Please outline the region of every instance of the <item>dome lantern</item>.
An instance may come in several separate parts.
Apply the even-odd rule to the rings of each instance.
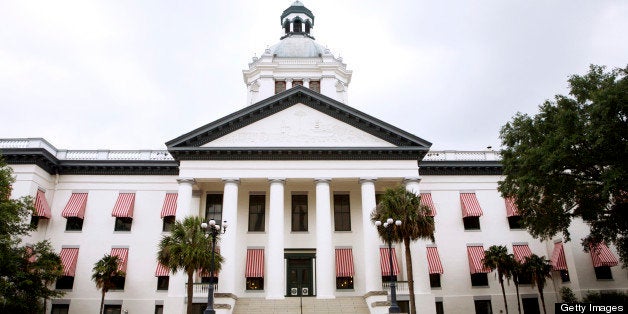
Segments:
[[[314,16],[312,12],[304,6],[302,2],[297,0],[289,7],[282,12],[280,19],[281,25],[284,31],[284,35],[281,39],[297,34],[313,38],[310,33],[314,25]]]

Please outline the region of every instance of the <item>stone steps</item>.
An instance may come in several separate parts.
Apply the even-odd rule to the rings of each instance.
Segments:
[[[370,314],[363,297],[341,297],[333,299],[317,299],[314,297],[305,297],[301,298],[295,297],[293,298],[286,298],[282,300],[268,300],[260,298],[239,298],[236,302],[234,310],[232,314],[249,314],[253,313],[260,314],[320,314],[344,313],[363,314]]]

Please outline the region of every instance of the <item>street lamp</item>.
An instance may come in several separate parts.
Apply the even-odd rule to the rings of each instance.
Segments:
[[[388,252],[390,272],[390,278],[391,300],[391,305],[389,309],[389,313],[400,313],[400,309],[397,303],[396,296],[396,284],[393,273],[392,252],[392,231],[395,226],[401,226],[402,222],[399,220],[393,221],[393,218],[389,218],[383,223],[378,220],[374,222],[377,227],[383,226],[386,230],[386,240],[389,249]]]
[[[226,219],[221,226],[216,224],[216,221],[210,218],[209,223],[202,222],[201,227],[205,232],[206,237],[210,236],[212,241],[211,250],[210,280],[208,291],[208,299],[207,306],[203,314],[215,314],[214,305],[214,286],[215,278],[214,274],[215,262],[215,250],[217,235],[226,233],[227,225]]]

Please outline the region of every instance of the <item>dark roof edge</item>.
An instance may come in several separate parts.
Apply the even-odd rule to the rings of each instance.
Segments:
[[[433,175],[502,175],[502,164],[498,161],[419,161],[419,173],[426,176]]]

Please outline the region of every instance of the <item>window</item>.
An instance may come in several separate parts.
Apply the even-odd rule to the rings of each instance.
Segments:
[[[334,195],[334,219],[335,231],[351,231],[350,203],[348,194],[343,194],[341,195]]]
[[[222,224],[222,214],[223,194],[208,194],[207,197],[205,216],[207,220],[211,219],[215,220],[217,224]]]
[[[336,280],[336,288],[339,289],[354,289],[353,278],[354,277],[337,277]]]
[[[440,275],[439,273],[429,274],[430,282],[430,287],[433,288],[440,288],[441,286],[441,282]]]
[[[163,314],[163,305],[155,305],[155,309],[154,313],[157,314]]]
[[[531,276],[529,273],[520,273],[518,277],[519,284],[528,285],[526,284],[531,284],[532,277]]]
[[[444,310],[443,303],[442,301],[436,301],[435,304],[436,310],[436,314],[444,314]]]
[[[477,314],[492,314],[492,310],[491,301],[489,300],[474,300],[475,312]]]
[[[472,286],[476,287],[474,286],[486,287],[489,285],[488,282],[488,278],[487,273],[474,273],[476,274],[471,274],[471,278]]]
[[[398,299],[397,303],[399,307],[401,313],[410,313],[409,308],[409,301],[399,301]]]
[[[570,282],[570,279],[568,270],[564,269],[566,270],[561,270],[559,271],[561,279],[563,283]]]
[[[303,86],[303,81],[301,80],[294,80],[292,84],[293,87],[299,85],[299,86]]]
[[[116,217],[115,226],[114,231],[131,231],[132,223],[133,219],[128,217]]]
[[[212,283],[212,279],[209,275],[209,271],[206,276],[201,277],[201,282],[204,283]],[[213,283],[217,286],[219,277],[218,279],[217,273],[214,274]]]
[[[158,276],[157,279],[157,290],[168,290],[169,284],[169,276]]]
[[[116,276],[112,277],[112,282],[114,285],[115,286],[111,289],[114,290],[124,290],[125,282],[125,276]]]
[[[82,218],[76,217],[68,217],[66,223],[66,231],[80,231],[82,230],[83,222],[84,221]]]
[[[263,290],[264,284],[264,278],[258,277],[247,277],[246,280],[246,290]]]
[[[165,232],[169,232],[171,231],[173,226],[174,226],[175,220],[175,216],[166,216],[164,217],[163,218],[163,222],[162,231]]]
[[[292,195],[292,231],[308,231],[308,202],[307,195]]]
[[[305,31],[308,35],[310,32],[311,24],[309,20],[308,19],[305,23]]]
[[[265,229],[265,195],[249,195],[249,212],[248,231],[254,231],[263,232]]]
[[[613,279],[611,269],[609,266],[599,266],[601,267],[596,267],[594,268],[595,270],[596,279],[600,280],[600,279],[604,280]]]
[[[277,94],[286,90],[286,82],[284,81],[275,81],[275,94]]]
[[[40,216],[32,216],[31,218],[30,225],[35,229],[39,228],[38,227],[38,225],[40,220]]]
[[[537,298],[522,298],[522,302],[523,312],[525,314],[540,314],[539,304]]]
[[[302,32],[302,24],[301,20],[298,20],[298,19],[294,21],[293,26],[293,31],[296,32]]]
[[[55,289],[64,290],[71,290],[73,287],[74,277],[72,276],[63,276],[59,278],[58,278],[55,285]]]
[[[481,217],[465,217],[463,218],[464,228],[466,230],[480,230],[480,222],[479,218]]]
[[[310,89],[316,92],[320,93],[320,81],[310,81],[309,86]]]
[[[104,308],[104,314],[121,314],[122,306],[123,305],[105,305]]]
[[[508,216],[508,221],[510,229],[522,229],[521,220],[521,216],[510,216],[509,218]]]
[[[391,276],[382,276],[382,282],[390,282],[391,280]],[[392,275],[392,280],[396,282],[397,281],[397,277],[395,274],[393,277]]]
[[[51,310],[51,314],[68,314],[69,312],[69,304],[52,304]]]

